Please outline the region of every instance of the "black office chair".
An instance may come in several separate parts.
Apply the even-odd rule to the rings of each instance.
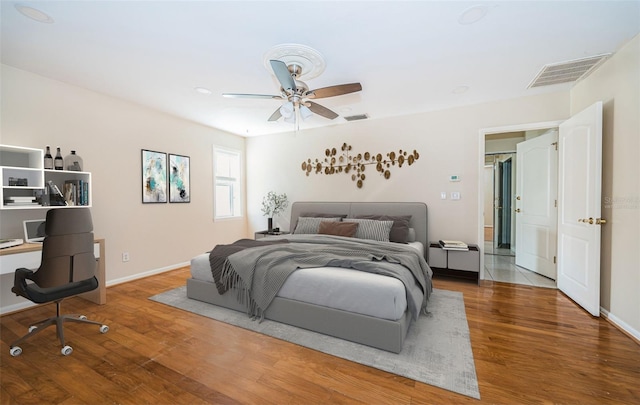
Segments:
[[[100,325],[100,333],[107,333],[109,327],[98,322],[91,321],[82,315],[61,315],[60,308],[62,299],[94,290],[98,287],[98,281],[95,276],[96,268],[96,260],[94,254],[94,240],[91,214],[89,208],[68,208],[64,209],[52,209],[47,212],[45,230],[46,235],[42,247],[42,257],[40,267],[35,271],[24,268],[16,269],[12,291],[17,295],[25,297],[35,303],[56,302],[56,316],[35,323],[29,327],[29,333],[10,345],[10,355],[19,356],[23,350],[17,345],[51,325],[55,325],[62,348],[61,353],[66,356],[72,353],[73,349],[65,344],[63,323],[67,321]]]

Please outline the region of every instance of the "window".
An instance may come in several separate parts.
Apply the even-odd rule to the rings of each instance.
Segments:
[[[214,147],[213,155],[214,163],[214,219],[220,219],[238,217],[242,215],[241,209],[242,205],[241,180],[241,155],[240,151]]]

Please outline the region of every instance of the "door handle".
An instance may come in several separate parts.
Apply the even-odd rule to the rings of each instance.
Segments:
[[[595,219],[591,217],[590,218],[578,219],[578,222],[586,223],[591,224],[603,225],[607,223],[606,219],[601,218],[597,218]]]

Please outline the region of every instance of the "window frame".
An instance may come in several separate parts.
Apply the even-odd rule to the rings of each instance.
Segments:
[[[213,217],[214,221],[222,221],[240,219],[244,217],[243,206],[244,206],[243,171],[243,152],[237,149],[215,145],[214,144],[212,153],[213,197]],[[218,176],[217,171],[218,153],[237,156],[237,170],[238,174],[237,178],[226,176]],[[219,185],[230,185],[232,190],[231,196],[230,207],[232,211],[231,215],[217,216],[217,189]],[[233,187],[235,185],[238,187]]]

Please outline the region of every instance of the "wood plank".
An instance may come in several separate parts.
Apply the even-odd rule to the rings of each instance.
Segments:
[[[480,286],[456,280],[436,279],[433,284],[438,288],[463,292],[481,397],[480,401],[256,333],[150,301],[148,297],[185,284],[190,272],[188,267],[107,288],[109,299],[106,305],[97,305],[78,298],[65,300],[62,308],[64,313],[82,313],[110,326],[110,332],[101,335],[92,325],[68,324],[64,335],[75,350],[68,358],[61,355],[54,329],[42,333],[21,345],[25,353],[16,358],[10,357],[8,343],[27,332],[28,324],[54,314],[55,306],[40,306],[0,317],[1,356],[0,403],[98,404],[102,403],[249,404],[317,403],[348,404],[377,403],[401,404],[434,403],[640,403],[640,346],[605,320],[590,316],[557,290],[483,281]]]

